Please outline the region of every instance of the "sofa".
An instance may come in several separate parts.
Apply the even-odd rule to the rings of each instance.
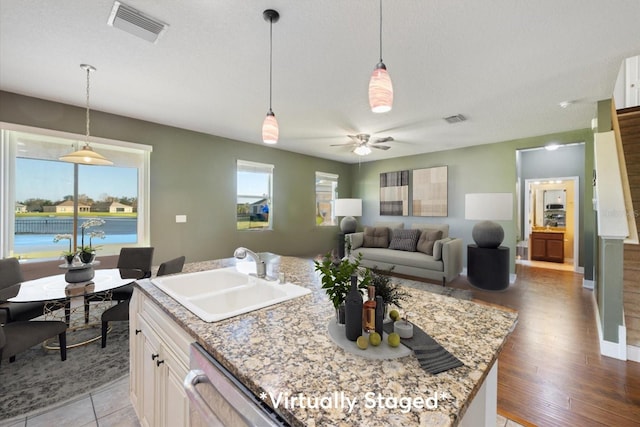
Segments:
[[[462,271],[463,244],[462,239],[449,237],[449,226],[445,224],[414,224],[406,230],[403,222],[380,222],[371,227],[364,227],[364,231],[345,235],[346,252],[352,260],[361,254],[361,266],[379,270],[388,270],[392,268],[392,273],[440,281],[444,285],[459,276]]]

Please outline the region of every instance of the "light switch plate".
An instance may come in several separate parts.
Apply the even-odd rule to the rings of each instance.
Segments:
[[[175,219],[176,223],[186,223],[187,221],[187,216],[185,215],[176,215]]]

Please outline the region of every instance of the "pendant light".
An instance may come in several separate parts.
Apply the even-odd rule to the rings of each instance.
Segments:
[[[90,73],[96,70],[93,66],[86,64],[81,64],[80,67],[86,71],[86,127],[85,142],[83,148],[79,150],[66,155],[59,158],[59,160],[72,163],[91,165],[113,165],[113,163],[92,149],[89,144],[90,128],[90,110],[89,106],[90,84]]]
[[[279,13],[272,9],[268,9],[263,12],[264,19],[270,23],[270,41],[269,64],[269,108],[262,127],[262,136],[264,144],[277,144],[279,133],[279,127],[275,115],[272,110],[272,33],[272,25],[279,20]]]
[[[393,99],[393,89],[390,77],[382,58],[382,0],[380,0],[380,24],[379,28],[380,48],[380,59],[373,72],[369,84],[369,102],[372,112],[377,113],[382,113],[390,111],[392,109]]]

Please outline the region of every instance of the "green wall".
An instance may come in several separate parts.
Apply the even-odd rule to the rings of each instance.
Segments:
[[[585,142],[585,170],[590,172],[593,168],[593,135],[590,129],[579,130],[470,147],[365,163],[352,166],[353,182],[352,195],[363,199],[363,215],[359,220],[360,226],[371,225],[377,221],[404,221],[405,227],[415,223],[449,223],[451,236],[462,238],[465,245],[473,243],[471,232],[475,221],[464,220],[464,201],[466,193],[493,192],[510,192],[516,194],[517,181],[516,150],[543,146],[552,141],[558,143]],[[448,217],[392,217],[379,215],[379,173],[432,167],[448,165]],[[593,270],[593,240],[595,223],[591,201],[593,192],[590,184],[585,186],[584,220],[582,233],[584,237],[580,243],[584,253],[585,279],[592,279],[586,275]],[[505,230],[505,239],[502,245],[510,247],[511,265],[511,273],[515,273],[515,248],[518,234],[516,220],[512,221],[499,221]],[[463,250],[463,265],[466,266],[466,250]],[[514,219],[516,210],[514,201]]]
[[[339,174],[340,195],[348,198],[351,185],[351,168],[348,164],[306,156],[256,144],[246,143],[129,118],[92,111],[91,132],[94,136],[145,144],[154,146],[151,154],[150,187],[151,245],[155,247],[154,264],[176,256],[185,255],[188,262],[230,257],[237,246],[245,246],[256,251],[269,251],[285,255],[315,255],[326,252],[336,246],[337,227],[316,227],[315,222],[315,171]],[[274,220],[273,231],[237,231],[235,219],[236,203],[235,164],[238,159],[274,164],[273,202],[272,213]],[[84,134],[84,109],[6,92],[0,92],[0,121],[40,128]],[[177,214],[187,215],[188,223],[178,224],[174,220]],[[260,120],[255,134],[259,135]]]

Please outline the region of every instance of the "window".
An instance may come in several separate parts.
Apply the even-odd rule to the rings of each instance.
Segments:
[[[338,175],[321,172],[315,172],[316,210],[316,224],[320,226],[330,226],[337,225],[337,223],[334,212],[334,202],[337,196]]]
[[[148,200],[148,169],[151,147],[143,145],[100,139],[92,138],[91,147],[114,162],[113,166],[76,165],[58,160],[61,155],[75,150],[78,143],[77,137],[66,133],[2,124],[0,144],[2,159],[0,166],[0,204],[1,208],[0,227],[3,236],[0,242],[0,257],[15,256],[21,258],[53,258],[74,247],[73,239],[65,238],[54,242],[55,235],[73,235],[75,184],[77,179],[77,194],[78,240],[74,245],[78,247],[82,246],[80,227],[87,219],[103,219],[104,223],[98,231],[104,232],[104,237],[98,233],[94,233],[93,247],[99,246],[98,256],[117,254],[122,246],[149,245]],[[86,235],[84,244],[88,245]]]
[[[237,230],[260,230],[271,229],[273,224],[272,220],[273,216],[272,207],[272,182],[274,165],[238,160],[237,163]]]

